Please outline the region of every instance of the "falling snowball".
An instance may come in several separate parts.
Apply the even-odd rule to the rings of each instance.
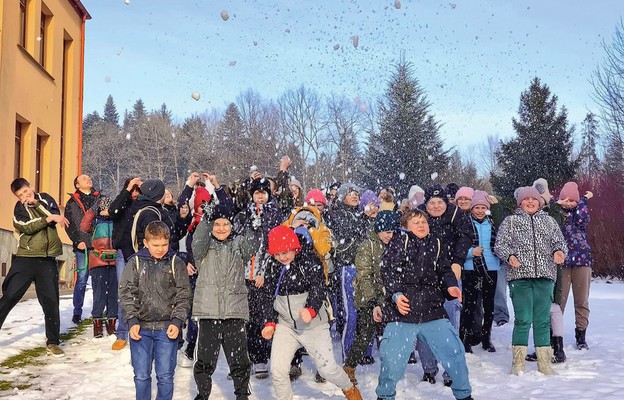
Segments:
[[[437,172],[433,172],[431,175],[431,179],[434,180],[438,177],[438,173]]]
[[[236,65],[237,61],[234,60],[229,62],[229,66],[231,67]]]
[[[116,53],[117,56],[120,56],[122,53],[121,49],[120,51],[119,49]]]
[[[286,28],[285,31],[286,33],[290,33],[290,28]]]
[[[130,140],[131,138],[131,134],[129,133],[127,133],[125,137],[127,139],[125,140]]]
[[[227,21],[229,19],[229,15],[227,10],[222,10],[220,16],[221,14],[221,18],[225,21]]]
[[[399,0],[395,0],[394,5],[394,6],[396,9],[400,9],[401,7],[401,2]]]
[[[366,111],[368,107],[367,106],[367,105],[363,103],[359,105],[359,110],[362,111]]]
[[[196,91],[194,92],[193,92],[191,96],[194,100],[198,101],[200,98],[200,93]]]
[[[430,155],[427,157],[429,161],[432,161],[434,158],[434,156],[432,155]]]
[[[104,80],[105,80],[106,83],[110,83],[111,81],[111,77],[109,76],[105,76]]]
[[[449,7],[450,5],[451,9],[455,9],[457,6],[457,4],[455,3],[449,3]]]
[[[124,0],[124,2],[127,6],[128,5],[130,4],[130,0]]]
[[[357,48],[359,44],[359,36],[357,35],[355,35],[351,37],[352,43],[355,49],[356,48]]]
[[[404,180],[405,179],[405,175],[402,171],[400,174],[399,172],[399,178],[400,180]]]
[[[257,46],[258,44],[257,40],[256,42],[255,40],[253,43],[254,46]]]
[[[341,47],[339,46],[341,45],[338,44],[334,45],[333,49],[336,50],[337,50]]]

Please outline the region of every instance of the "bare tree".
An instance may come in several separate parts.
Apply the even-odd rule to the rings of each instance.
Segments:
[[[337,97],[332,95],[327,101],[327,114],[328,132],[326,149],[327,153],[325,157],[329,159],[333,158],[336,161],[332,164],[327,165],[332,172],[332,176],[341,181],[353,180],[354,176],[358,176],[357,166],[361,157],[358,141],[358,137],[364,134],[365,128],[363,122],[364,115],[358,103],[350,101],[345,97]],[[327,184],[331,184],[332,180],[325,178],[323,183]]]
[[[485,142],[479,144],[475,152],[470,152],[471,154],[475,154],[476,160],[476,164],[480,167],[478,168],[480,176],[489,176],[498,172],[499,168],[498,164],[498,160],[496,156],[497,151],[500,149],[501,143],[499,135],[488,135]]]

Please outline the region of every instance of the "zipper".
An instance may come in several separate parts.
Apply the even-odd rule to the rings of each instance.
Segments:
[[[531,217],[530,215],[532,232],[533,245],[534,261],[534,265],[535,277],[539,276],[538,275],[537,270],[537,254],[536,250],[537,246],[535,236],[534,224],[533,215]]]

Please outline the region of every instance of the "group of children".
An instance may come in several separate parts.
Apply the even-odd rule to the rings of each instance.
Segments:
[[[270,346],[271,375],[276,399],[292,399],[292,369],[303,347],[318,369],[317,376],[339,387],[348,399],[361,399],[355,372],[380,326],[384,329],[379,348],[381,365],[376,392],[379,399],[395,399],[397,384],[417,348],[425,371],[424,379],[434,383],[439,361],[445,368],[444,380],[456,399],[473,399],[465,355],[478,342],[488,352],[496,351],[490,338],[498,270],[505,270],[515,315],[512,343],[512,373],[519,374],[525,369],[529,329],[533,327],[538,371],[553,375],[552,363],[562,342],[562,323],[550,319],[554,309],[562,310],[566,301],[554,303],[555,281],[562,284],[566,298],[571,282],[586,282],[585,289],[574,292],[577,315],[577,347],[588,348],[584,338],[589,311],[587,303],[589,280],[591,259],[585,233],[589,219],[586,200],[592,197],[590,191],[581,199],[573,181],[565,185],[556,201],[541,184],[517,189],[515,198],[518,209],[497,225],[491,216],[496,199],[486,193],[462,187],[454,194],[437,184],[397,206],[389,189],[369,198],[356,185],[344,184],[336,198],[327,200],[321,191],[312,189],[301,203],[301,184],[293,185],[290,217],[283,222],[266,225],[273,188],[259,176],[249,181],[250,206],[237,213],[231,198],[219,187],[219,196],[207,197],[194,211],[188,251],[192,251],[193,265],[178,256],[170,244],[180,238],[165,221],[153,220],[141,229],[139,250],[129,258],[118,283],[115,271],[115,250],[103,239],[111,239],[108,203],[102,196],[92,211],[86,214],[82,228],[94,238],[89,260],[94,296],[94,336],[102,336],[104,327],[113,335],[117,316],[127,323],[137,399],[151,399],[151,370],[155,364],[159,399],[173,398],[173,379],[182,330],[188,319],[198,326],[193,348],[193,373],[198,392],[196,399],[209,399],[220,348],[224,350],[237,400],[249,399],[252,364],[262,363],[262,346]],[[333,267],[341,270],[345,305],[345,331],[352,330],[342,367],[336,362],[330,329],[337,305],[329,288]],[[561,207],[562,229],[548,213],[548,205]],[[249,321],[254,321],[265,344],[255,344]],[[339,210],[333,217],[322,212],[332,203]],[[20,200],[19,204],[34,208],[39,203]],[[122,313],[117,314],[117,286]],[[195,275],[193,293],[188,275]],[[53,227],[59,218],[54,217],[46,223]],[[215,177],[204,174],[205,179],[216,181]],[[15,227],[24,233],[21,222]]]

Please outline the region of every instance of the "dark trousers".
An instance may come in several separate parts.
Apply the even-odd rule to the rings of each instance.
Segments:
[[[347,367],[354,368],[358,365],[368,348],[376,328],[376,324],[373,318],[372,313],[373,307],[367,307],[363,308],[357,308],[357,321],[355,339],[352,344],[345,360],[345,364]]]
[[[206,399],[210,396],[212,385],[212,375],[216,368],[220,349],[222,345],[229,367],[235,390],[236,399],[246,399],[250,393],[249,386],[251,366],[247,351],[247,339],[245,331],[245,321],[238,319],[217,320],[201,319],[198,323],[198,337],[195,351],[196,361],[193,366],[194,377],[199,393],[199,398]]]
[[[102,318],[105,308],[107,319],[117,318],[118,314],[118,289],[116,265],[91,268],[90,272],[93,291],[93,299],[92,318]]]
[[[490,340],[494,308],[494,298],[496,290],[497,276],[497,271],[488,271],[484,274],[476,271],[464,271],[462,277],[463,306],[460,319],[460,339],[465,343],[475,342],[471,338],[480,338],[484,345],[488,344]],[[480,328],[480,333],[474,326],[474,322],[477,312],[477,308],[481,306],[479,300],[480,296],[483,309],[483,322]]]
[[[12,265],[2,285],[2,291],[3,295],[0,299],[0,329],[8,314],[24,295],[33,281],[34,282],[38,300],[44,313],[47,344],[60,344],[59,288],[58,283],[59,276],[56,260],[51,257],[19,257],[15,256],[12,261]]]
[[[266,301],[260,289],[255,287],[254,281],[246,280],[246,284],[248,292],[248,297],[250,318],[247,324],[247,345],[250,359],[253,364],[267,364],[271,350],[271,341],[268,341],[261,337],[261,332],[264,327],[264,316],[262,312],[263,308],[262,301]]]

